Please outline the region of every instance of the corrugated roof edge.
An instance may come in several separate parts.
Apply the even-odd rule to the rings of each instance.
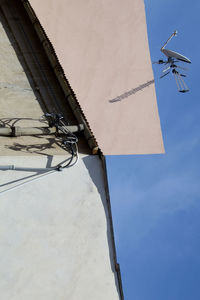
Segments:
[[[62,67],[60,63],[54,48],[45,31],[35,13],[31,5],[28,0],[21,0],[22,3],[38,36],[46,53],[51,65],[60,84],[63,90],[67,100],[78,122],[84,124],[84,134],[89,146],[92,150],[92,154],[98,154],[99,147],[95,137],[92,131],[85,115],[78,101],[75,93],[69,83]]]

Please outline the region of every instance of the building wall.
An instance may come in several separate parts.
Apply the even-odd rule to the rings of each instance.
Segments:
[[[12,170],[0,171],[0,253],[1,257],[0,264],[0,293],[2,299],[42,299],[65,299],[76,300],[93,299],[97,300],[108,299],[119,299],[117,281],[113,263],[111,236],[102,166],[98,156],[88,156],[81,155],[79,162],[74,166],[59,172],[57,171],[42,173]],[[13,164],[22,167],[46,167],[47,157],[37,156],[14,156],[10,157],[0,156],[0,165],[8,165]],[[55,156],[51,164],[55,164],[67,157],[61,156]]]
[[[102,167],[102,160],[97,156],[92,156],[83,134],[79,134],[78,146],[80,159],[76,164],[61,171],[34,170],[29,168],[50,168],[71,157],[69,153],[62,148],[55,135],[47,136],[40,136],[0,137],[0,295],[1,299],[25,300],[30,299],[60,299],[80,300],[91,299],[119,299],[118,286],[118,281],[109,206],[104,179],[105,172]],[[6,1],[0,1],[0,63],[2,67],[0,87],[0,127],[20,126],[25,127],[40,126],[47,126],[40,117],[46,112],[63,113],[66,120],[73,124],[78,124],[59,85],[41,45],[19,1]],[[15,170],[2,170],[6,166],[15,166]]]

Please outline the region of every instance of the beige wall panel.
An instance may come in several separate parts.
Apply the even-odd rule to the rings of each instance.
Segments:
[[[109,0],[105,1],[99,0],[47,0],[43,1],[37,0],[29,0],[54,47],[66,75],[89,122],[95,136],[104,154],[137,154],[160,153],[164,152],[156,99],[155,90],[147,37],[145,13],[143,0]]]

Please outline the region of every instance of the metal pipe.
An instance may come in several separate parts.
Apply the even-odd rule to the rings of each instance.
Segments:
[[[172,38],[172,37],[177,35],[177,31],[175,30],[168,39],[165,43],[161,48],[160,50],[162,51],[166,46],[168,43]]]
[[[0,128],[0,136],[11,136],[15,137],[20,136],[41,135],[47,135],[54,134],[57,132],[56,127],[51,127],[53,128],[47,127],[24,127],[14,126],[12,127],[6,127]],[[79,132],[84,130],[84,125],[82,124],[78,124],[80,125],[76,125],[66,126],[67,130],[69,130],[69,132],[74,133]],[[62,134],[62,131],[59,130],[58,133]]]
[[[37,172],[46,172],[58,170],[56,171],[62,171],[62,168],[53,167],[47,168],[36,168],[22,167],[18,167],[14,165],[0,165],[0,170],[4,171],[11,170],[20,171]]]

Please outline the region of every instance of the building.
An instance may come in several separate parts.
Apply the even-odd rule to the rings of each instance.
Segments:
[[[116,255],[104,154],[121,154],[158,153],[163,151],[163,147],[155,96],[153,77],[149,57],[143,1],[138,0],[136,5],[129,1],[123,8],[119,26],[114,20],[122,5],[120,1],[109,1],[107,8],[104,3],[100,8],[98,2],[86,1],[83,6],[81,1],[37,1],[5,0],[0,2],[1,8],[1,77],[0,154],[0,199],[1,245],[0,292],[3,299],[70,299],[74,300],[91,299],[123,299],[123,294],[119,266]],[[132,31],[126,32],[123,28],[130,28],[131,15],[130,8],[139,13],[137,19],[139,31],[135,30],[134,43],[128,41]],[[108,46],[108,41],[116,31],[119,35],[118,39],[113,39],[114,50]],[[129,54],[137,39],[134,55],[121,55],[121,53]],[[139,35],[143,32],[145,37],[140,39],[144,47],[141,48]],[[92,20],[84,28],[82,20]],[[120,42],[124,51],[116,51]],[[101,32],[105,33],[105,42],[101,40]],[[139,50],[141,61],[136,55]],[[76,49],[85,49],[78,53]],[[61,33],[59,28],[66,28]],[[124,46],[122,39],[128,43]],[[99,53],[100,46],[105,45]],[[128,100],[133,99],[131,106]],[[105,52],[110,54],[104,58]],[[119,64],[115,63],[121,57]],[[134,78],[134,87],[131,86]]]

